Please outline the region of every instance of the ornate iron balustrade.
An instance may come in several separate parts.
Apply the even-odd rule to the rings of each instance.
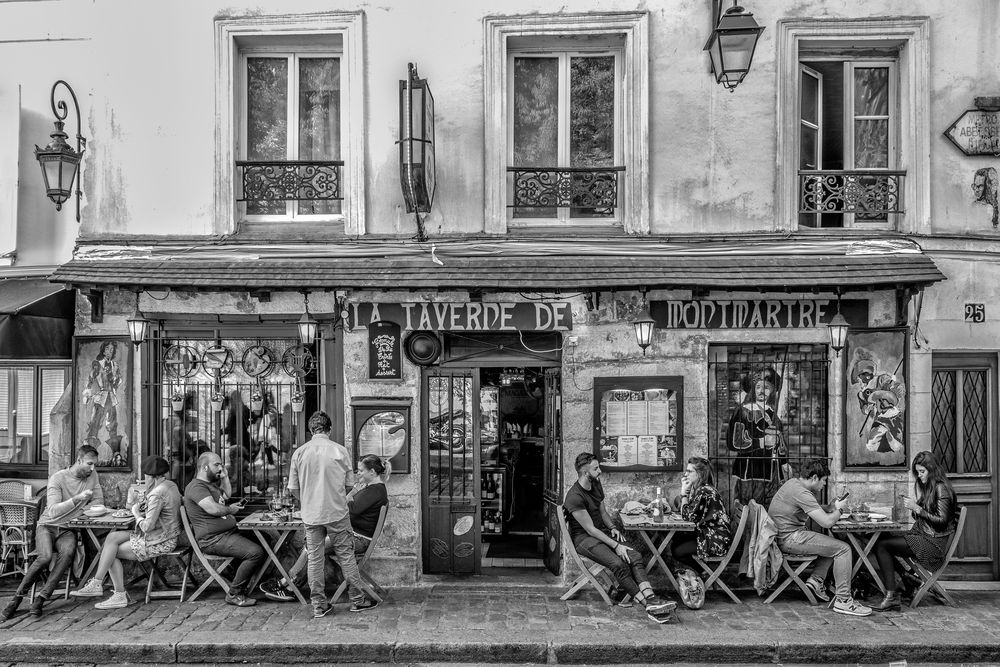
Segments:
[[[240,171],[241,195],[236,201],[264,202],[287,201],[327,201],[342,200],[340,170],[344,165],[344,161],[236,161],[236,167]]]
[[[610,214],[618,207],[619,175],[626,167],[553,167],[517,166],[507,168],[508,173],[513,174],[513,196],[508,208],[532,208],[567,207],[593,209],[602,214]]]
[[[800,213],[852,213],[869,217],[880,215],[903,213],[902,205],[905,171],[867,170],[800,170]]]

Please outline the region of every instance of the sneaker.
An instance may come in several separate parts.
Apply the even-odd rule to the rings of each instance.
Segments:
[[[129,599],[127,593],[124,591],[115,591],[108,599],[97,603],[94,605],[95,609],[104,610],[123,608],[127,607],[129,603]],[[97,581],[92,579],[91,581]]]
[[[870,607],[863,605],[851,598],[838,598],[834,603],[833,608],[835,612],[847,615],[858,616],[869,616],[873,611]]]
[[[236,593],[234,594],[227,594],[225,600],[226,603],[238,607],[247,607],[256,605],[256,600],[241,593]]]
[[[647,617],[651,620],[659,624],[664,624],[674,622],[676,621],[676,616],[673,610],[667,610],[669,611],[647,612]]]
[[[70,595],[76,597],[103,597],[104,593],[103,582],[98,580],[97,578],[91,578],[85,585],[78,589],[70,592]]]
[[[321,618],[327,615],[333,611],[333,606],[326,602],[322,603],[313,603],[313,618]],[[352,611],[354,610],[352,606]]]
[[[277,580],[262,582],[259,587],[260,590],[268,599],[279,602],[294,602],[295,598],[292,592]]]
[[[40,595],[36,595],[30,606],[29,611],[30,614],[35,617],[40,617],[42,614],[43,608],[46,598]]]
[[[655,596],[652,596],[646,599],[645,609],[648,614],[658,614],[666,612],[673,612],[676,608],[676,603],[671,601],[665,601]]]
[[[360,612],[375,608],[379,605],[379,602],[373,599],[365,597],[362,601],[353,603],[349,611],[354,612]]]
[[[6,621],[13,617],[21,603],[24,596],[16,595],[11,598],[11,600],[4,607],[2,611],[0,611],[0,621]]]
[[[815,578],[810,577],[810,578],[806,580],[805,584],[817,599],[822,602],[827,603],[832,599],[826,590],[825,584],[821,581]]]

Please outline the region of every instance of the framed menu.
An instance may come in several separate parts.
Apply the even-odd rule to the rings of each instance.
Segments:
[[[369,344],[369,378],[394,380],[402,378],[400,327],[397,323],[381,321],[371,323],[368,328]]]
[[[679,376],[630,376],[594,378],[594,453],[600,458],[602,467],[608,471],[666,471],[683,469],[683,378]]]

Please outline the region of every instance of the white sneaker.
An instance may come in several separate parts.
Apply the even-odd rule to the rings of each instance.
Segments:
[[[70,592],[70,595],[76,597],[103,597],[104,593],[103,582],[98,580],[97,578],[91,578],[85,585],[78,589]]]
[[[106,600],[95,604],[95,609],[106,610],[111,609],[124,608],[128,606],[129,600],[127,593],[123,591],[121,592],[116,591]]]
[[[835,612],[847,615],[860,616],[867,616],[872,614],[872,609],[859,603],[852,598],[838,598],[834,603],[833,608]]]
[[[806,585],[817,599],[822,602],[829,602],[831,598],[826,589],[825,583],[816,578],[810,577],[805,582]]]

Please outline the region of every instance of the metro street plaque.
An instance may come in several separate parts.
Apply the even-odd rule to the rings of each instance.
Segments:
[[[951,141],[967,156],[1000,156],[1000,110],[971,109],[964,112],[943,134]]]

